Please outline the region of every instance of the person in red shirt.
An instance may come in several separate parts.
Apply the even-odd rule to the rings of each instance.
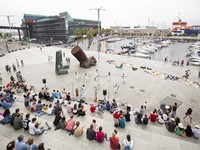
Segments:
[[[110,146],[112,150],[118,150],[119,148],[119,144],[120,146],[119,141],[119,137],[117,136],[115,132],[113,132],[111,137],[110,138]]]
[[[107,135],[107,134],[102,131],[102,127],[100,125],[99,129],[100,130],[96,132],[96,141],[100,143],[103,143],[104,139],[105,137],[108,142]]]
[[[90,110],[92,113],[95,112],[96,108],[92,103],[90,106]]]
[[[151,122],[156,122],[157,116],[158,118],[157,111],[155,109],[152,114],[151,112],[150,114],[150,118]]]
[[[115,119],[119,119],[119,114],[118,110],[115,110],[113,114],[113,116]]]

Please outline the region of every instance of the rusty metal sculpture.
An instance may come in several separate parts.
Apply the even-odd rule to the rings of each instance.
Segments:
[[[93,56],[92,56],[88,58],[85,54],[83,50],[82,50],[78,45],[74,47],[71,51],[72,55],[80,62],[80,67],[87,68],[89,68],[91,66],[95,66],[97,62],[96,58]]]

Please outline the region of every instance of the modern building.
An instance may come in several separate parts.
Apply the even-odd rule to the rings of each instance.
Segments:
[[[57,41],[67,42],[70,36],[74,34],[74,30],[77,28],[82,29],[92,29],[90,28],[97,29],[98,27],[98,21],[93,20],[89,20],[72,18],[69,14],[68,12],[59,13],[59,16],[44,16],[40,15],[24,14],[24,18],[22,20],[22,26],[30,28],[30,30],[28,32],[24,33],[24,36],[30,38],[34,38],[38,41],[37,42],[51,43]],[[100,24],[101,26],[101,21]]]
[[[161,36],[167,36],[170,32],[170,30],[165,28],[158,28],[154,26],[134,26],[133,28],[129,27],[116,26],[112,26],[110,27],[114,34],[126,35],[137,36],[158,36],[156,37]]]

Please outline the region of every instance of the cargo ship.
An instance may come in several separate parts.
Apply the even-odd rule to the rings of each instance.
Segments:
[[[187,22],[182,22],[182,21],[180,18],[178,22],[173,22],[172,25],[172,29],[171,34],[174,35],[185,35],[183,34],[188,35],[193,34],[193,31],[192,26],[187,25]]]

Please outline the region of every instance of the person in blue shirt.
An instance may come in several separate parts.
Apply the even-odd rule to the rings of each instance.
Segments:
[[[13,98],[13,94],[8,95],[5,99],[7,102],[11,103],[15,102],[15,99]]]
[[[4,117],[0,122],[2,124],[6,124],[10,123],[11,119],[10,110],[8,109],[6,109],[3,114],[3,118]]]
[[[52,98],[55,99],[57,99],[57,94],[54,89],[52,93]]]
[[[124,128],[125,128],[126,124],[126,121],[123,115],[121,115],[119,119],[119,127]]]
[[[12,104],[10,104],[4,101],[4,100],[3,98],[0,102],[0,107],[1,105],[4,109],[8,109],[12,107]]]
[[[61,99],[62,97],[61,93],[57,90],[57,91],[56,95],[57,99]]]
[[[26,143],[24,141],[24,136],[22,135],[20,135],[16,141],[15,144],[15,150],[27,150]]]
[[[37,106],[36,107],[37,111],[41,111],[42,110],[42,106],[43,106],[41,102],[41,100],[39,100]]]
[[[107,101],[106,106],[106,110],[109,111],[110,111],[111,107],[111,103],[110,105],[109,101]]]

